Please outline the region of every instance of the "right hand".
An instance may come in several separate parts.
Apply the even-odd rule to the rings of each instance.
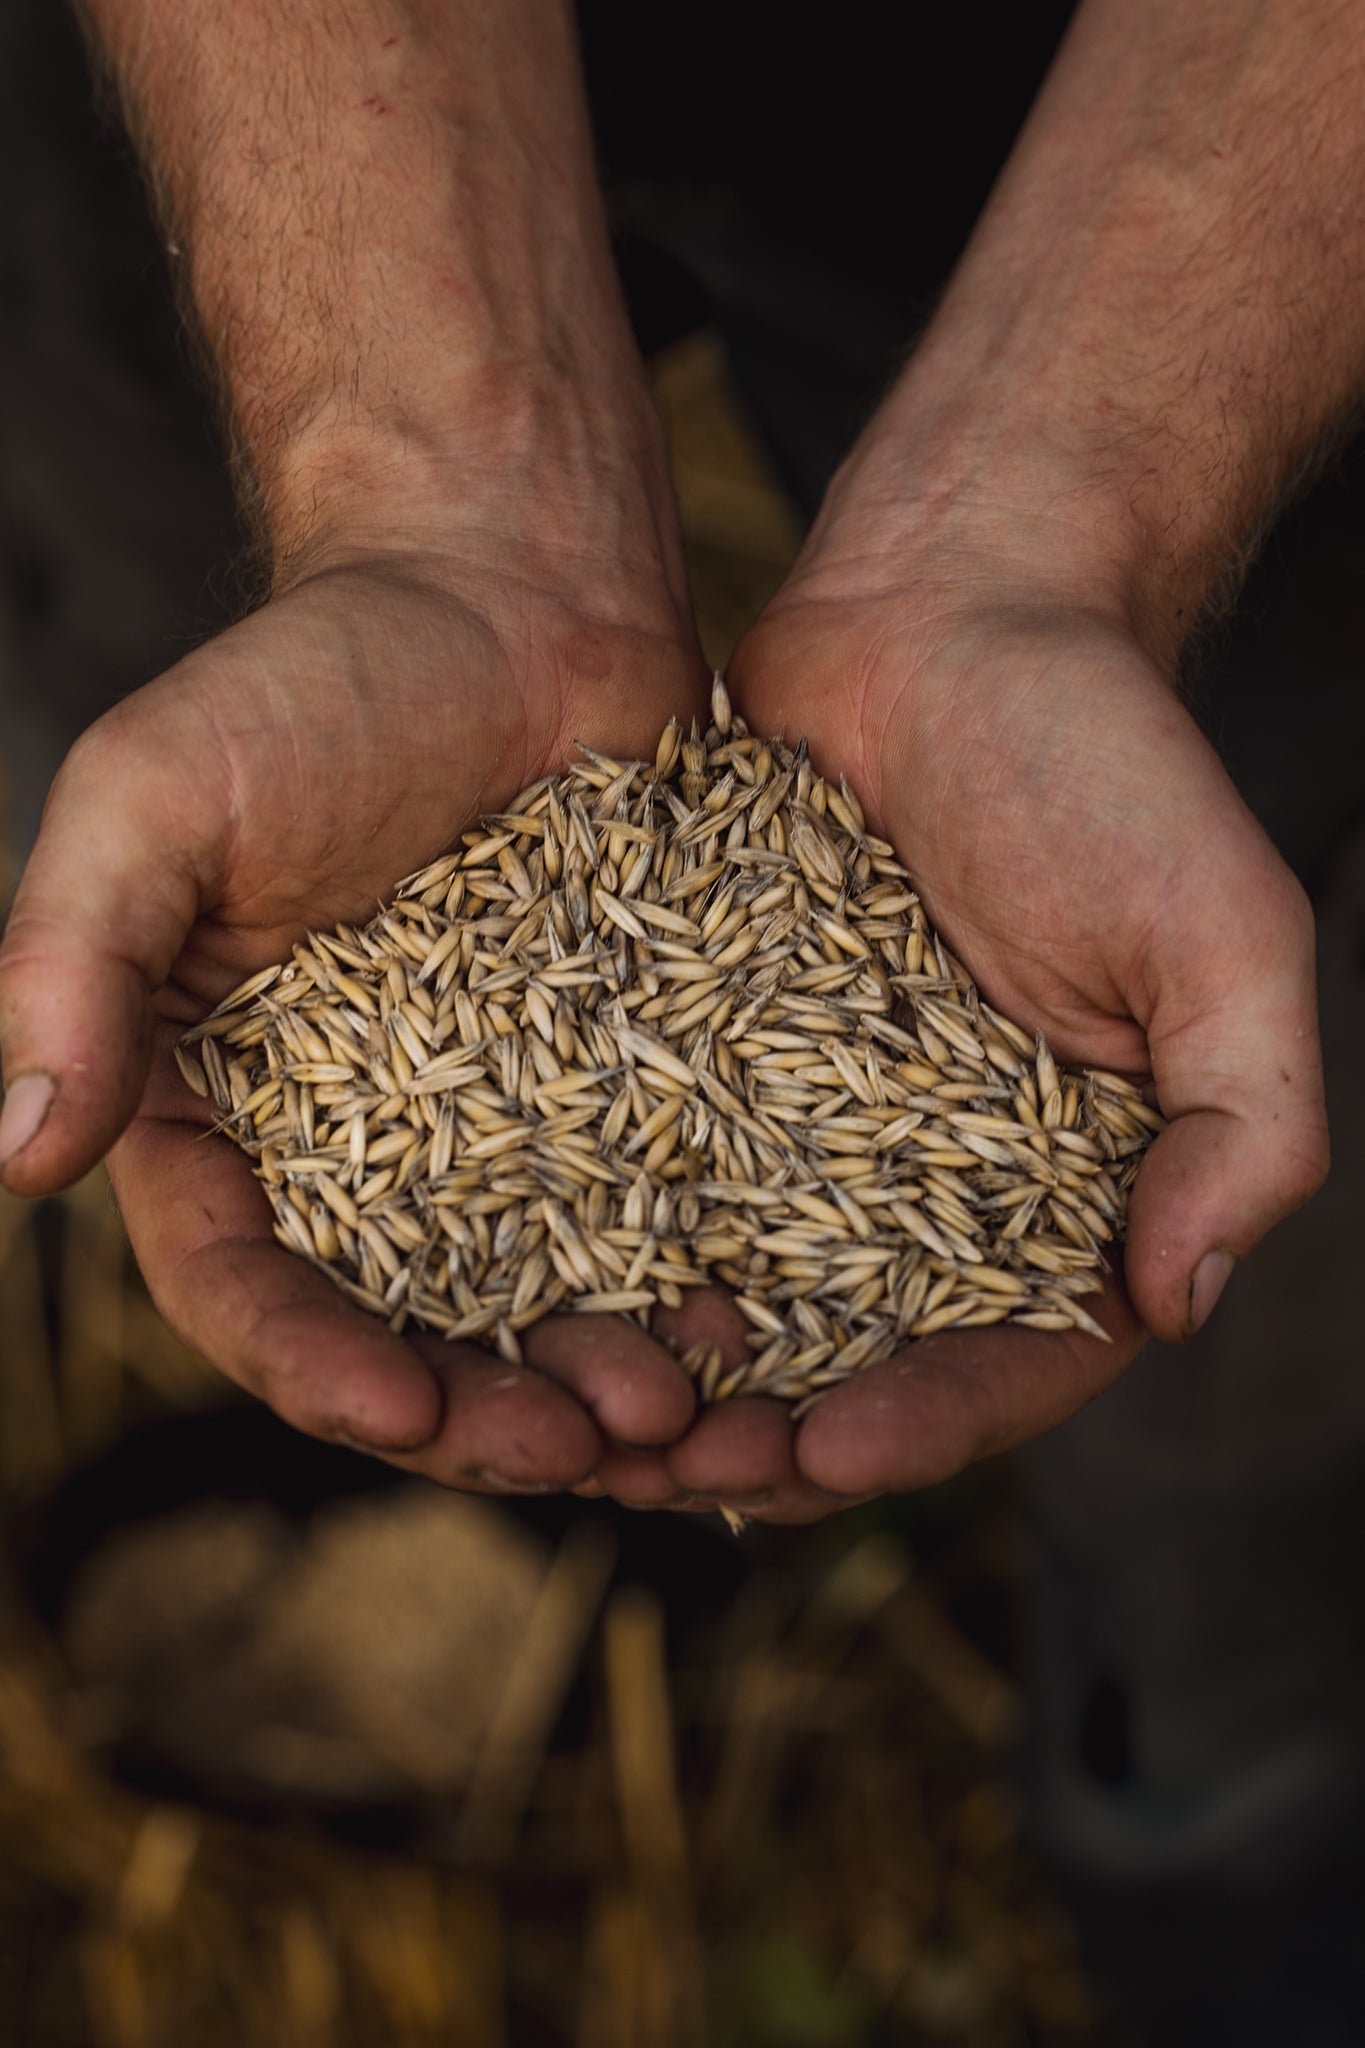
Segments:
[[[990,546],[940,513],[925,544],[919,498],[900,508],[884,495],[869,510],[851,490],[823,518],[786,585],[737,648],[727,671],[736,703],[755,730],[807,736],[816,766],[831,779],[846,771],[876,831],[893,841],[935,924],[997,1010],[1047,1037],[1058,1059],[1150,1078],[1168,1125],[1146,1155],[1132,1192],[1122,1267],[1087,1305],[1111,1339],[1003,1325],[920,1338],[834,1389],[797,1425],[778,1401],[745,1396],[706,1410],[686,1437],[651,1462],[603,1459],[599,1481],[664,1506],[712,1494],[764,1520],[810,1520],[857,1499],[938,1484],[974,1460],[1052,1429],[1106,1388],[1152,1333],[1179,1342],[1201,1325],[1235,1261],[1321,1184],[1328,1162],[1309,905],[1172,688],[1169,671],[1099,584],[1073,571],[1067,531],[1032,515],[1039,557],[1019,576],[996,529]]]
[[[1179,1343],[1201,1326],[1234,1264],[1323,1182],[1329,1154],[1315,1004],[1313,919],[1306,899],[1130,622],[1036,580],[1011,590],[1000,552],[958,550],[949,567],[913,550],[883,514],[880,552],[844,553],[832,518],[730,664],[738,704],[758,729],[808,734],[815,763],[832,776],[844,769],[915,879],[931,918],[995,1008],[1031,1031],[1041,1028],[1059,1060],[1149,1078],[1168,1124],[1145,1156],[1131,1195],[1122,1273],[1091,1306],[1113,1340],[1000,1326],[928,1337],[832,1391],[799,1428],[788,1465],[775,1427],[770,1471],[753,1462],[736,1477],[792,1489],[792,1477],[851,1496],[934,1484],[972,1460],[1053,1428],[1110,1383],[1150,1333]],[[685,1490],[703,1453],[714,1462],[731,1421],[716,1413],[664,1459]]]
[[[58,777],[0,949],[0,1033],[10,1116],[3,1133],[5,1186],[34,1197],[71,1183],[105,1154],[132,1243],[158,1307],[189,1345],[304,1431],[375,1450],[458,1487],[549,1489],[583,1480],[608,1444],[659,1445],[678,1439],[693,1415],[692,1387],[664,1348],[615,1318],[557,1318],[525,1333],[526,1372],[476,1347],[419,1335],[401,1341],[273,1239],[270,1208],[246,1158],[227,1142],[202,1142],[212,1113],[180,1080],[169,1052],[176,1035],[260,966],[283,958],[306,931],[369,918],[399,878],[441,852],[471,823],[568,758],[575,740],[649,754],[666,719],[703,710],[709,682],[694,637],[675,531],[643,506],[631,527],[654,570],[621,559],[616,524],[597,546],[581,513],[563,546],[537,545],[511,516],[471,535],[453,522],[444,545],[349,546],[338,533],[281,595],[118,706],[80,739]]]

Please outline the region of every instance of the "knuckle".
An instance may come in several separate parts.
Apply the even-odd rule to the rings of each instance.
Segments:
[[[159,785],[163,775],[165,754],[145,714],[145,691],[138,691],[114,706],[79,734],[69,749],[55,777],[45,810],[45,823],[56,815],[79,815],[92,804],[104,812],[114,800],[124,803],[138,802]]]
[[[1316,919],[1311,899],[1299,879],[1285,867],[1281,873],[1276,908],[1278,921],[1290,946],[1299,957],[1311,959],[1316,945]]]
[[[1289,1208],[1297,1209],[1318,1192],[1328,1177],[1331,1161],[1329,1135],[1325,1123],[1301,1139],[1286,1162],[1282,1180],[1283,1189]]]
[[[116,712],[109,712],[85,729],[71,745],[54,781],[49,805],[92,779],[101,782],[109,773],[117,771],[125,751]]]
[[[63,931],[54,921],[25,908],[21,898],[11,913],[0,939],[0,1020],[6,1030],[10,1029],[51,970],[53,949],[63,943]]]

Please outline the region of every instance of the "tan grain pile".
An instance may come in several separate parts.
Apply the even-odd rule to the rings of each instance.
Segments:
[[[801,747],[750,735],[717,679],[706,735],[668,726],[652,763],[621,762],[587,748],[564,774],[540,781],[417,876],[366,926],[315,935],[288,963],[253,976],[180,1044],[184,1078],[222,1110],[221,1128],[256,1160],[284,1244],[327,1271],[352,1299],[391,1322],[486,1341],[516,1359],[518,1331],[552,1310],[611,1312],[648,1324],[656,1305],[679,1306],[688,1287],[724,1284],[751,1328],[752,1359],[728,1372],[715,1346],[686,1355],[704,1400],[755,1391],[804,1402],[911,1338],[1000,1321],[1104,1335],[1080,1301],[1101,1286],[1102,1246],[1121,1235],[1126,1193],[1160,1119],[1129,1082],[1109,1073],[1060,1071],[1046,1046],[991,1009],[933,931],[889,843],[870,834],[854,795],[819,778]]]

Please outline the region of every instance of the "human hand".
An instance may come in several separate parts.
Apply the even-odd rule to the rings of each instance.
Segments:
[[[604,491],[600,535],[577,508],[556,545],[544,493],[535,512],[462,528],[453,513],[442,538],[352,548],[338,528],[267,605],[118,707],[81,739],[59,777],[0,954],[0,1019],[7,1089],[5,1184],[33,1196],[73,1180],[112,1146],[111,1171],[130,1236],[156,1301],[187,1342],[301,1428],[393,1454],[436,1479],[465,1486],[549,1487],[580,1479],[595,1465],[603,1437],[643,1445],[673,1440],[692,1416],[692,1390],[675,1362],[629,1323],[564,1317],[526,1333],[527,1372],[514,1371],[476,1346],[395,1337],[274,1241],[270,1211],[245,1159],[225,1141],[202,1142],[212,1115],[181,1083],[169,1052],[178,1031],[309,930],[367,918],[399,877],[445,848],[469,823],[566,758],[575,738],[650,753],[667,717],[703,707],[709,682],[694,643],[671,516]]]
[[[1060,1059],[1150,1076],[1169,1125],[1148,1154],[1131,1197],[1126,1253],[1094,1311],[1113,1341],[998,1327],[924,1339],[830,1393],[796,1429],[776,1403],[746,1399],[703,1415],[688,1436],[650,1462],[649,1482],[659,1499],[717,1495],[772,1519],[808,1519],[849,1498],[922,1486],[1059,1423],[1118,1375],[1150,1332],[1178,1342],[1203,1322],[1235,1260],[1321,1183],[1328,1159],[1314,998],[1312,921],[1302,892],[1240,800],[1210,747],[1126,619],[1035,572],[1014,584],[1002,559],[922,550],[914,567],[888,531],[883,555],[836,518],[825,521],[790,582],[737,650],[728,672],[734,698],[754,729],[808,735],[817,767],[849,780],[920,886],[930,916],[996,1008],[1046,1036]],[[618,1484],[644,1484],[642,1468],[617,1464]]]

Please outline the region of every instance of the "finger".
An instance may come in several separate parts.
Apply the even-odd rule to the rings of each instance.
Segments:
[[[1126,1261],[1129,1290],[1139,1314],[1156,1335],[1178,1342],[1204,1322],[1234,1266],[1272,1226],[1307,1200],[1326,1175],[1329,1155],[1316,1010],[1312,917],[1304,897],[1266,842],[1259,870],[1247,860],[1240,871],[1246,900],[1214,921],[1215,939],[1185,952],[1164,983],[1158,978],[1149,1033],[1159,1104],[1171,1121],[1147,1155],[1131,1196]]]
[[[674,1479],[660,1451],[629,1451],[607,1444],[598,1457],[592,1477],[605,1494],[624,1507],[635,1509],[680,1508],[690,1504],[686,1491]]]
[[[791,1455],[791,1425],[784,1423],[785,1456],[769,1462],[769,1471],[780,1472],[773,1483],[756,1488],[691,1491],[679,1483],[671,1467],[671,1453],[628,1453],[608,1446],[600,1457],[590,1487],[584,1497],[600,1497],[599,1489],[624,1507],[635,1509],[666,1509],[673,1512],[718,1513],[723,1506],[749,1519],[786,1524],[811,1523],[852,1504],[847,1498],[830,1496],[811,1485],[796,1470]],[[693,1429],[704,1431],[710,1419],[728,1411],[719,1409],[707,1411]],[[723,1470],[727,1460],[712,1461],[714,1470]]]
[[[788,1405],[759,1397],[740,1396],[705,1407],[687,1434],[664,1458],[675,1489],[699,1500],[725,1504],[757,1519],[794,1522],[817,1519],[847,1502],[831,1502],[809,1488],[796,1469],[792,1454],[793,1432]],[[728,1295],[718,1288],[690,1291],[679,1310],[658,1312],[654,1325],[681,1352],[698,1345],[718,1345],[722,1355],[722,1377],[751,1360],[750,1328]]]
[[[38,841],[20,886],[0,953],[0,1045],[6,1096],[0,1119],[0,1176],[12,1191],[33,1196],[72,1182],[102,1157],[137,1109],[152,1053],[151,993],[164,981],[197,914],[210,856],[207,839],[223,808],[210,749],[201,744],[168,775],[164,755],[145,751],[129,702],[109,715],[74,749],[52,789]]]
[[[688,1289],[678,1309],[661,1308],[653,1313],[653,1327],[658,1336],[680,1355],[699,1346],[720,1346],[725,1372],[732,1371],[749,1360],[752,1355],[748,1342],[751,1327],[736,1308],[732,1298],[718,1287]]]
[[[479,1347],[418,1332],[410,1342],[434,1374],[442,1389],[442,1419],[437,1435],[417,1451],[387,1460],[447,1487],[497,1493],[545,1493],[580,1484],[592,1474],[602,1452],[601,1438],[581,1404],[558,1382],[538,1372],[514,1365]]]
[[[326,1276],[277,1244],[268,1203],[244,1155],[188,1123],[141,1117],[110,1156],[111,1179],[147,1284],[164,1317],[182,1339],[238,1384],[263,1399],[285,1419],[310,1434],[372,1447],[408,1448],[431,1440],[441,1425],[441,1390],[434,1376],[386,1326],[350,1306]]]
[[[1120,1284],[1113,1281],[1089,1308],[1113,1340],[1108,1343],[1080,1332],[1047,1333],[1001,1325],[976,1330],[948,1332],[920,1340],[881,1364],[866,1368],[827,1395],[799,1424],[794,1453],[796,1469],[810,1484],[829,1493],[854,1497],[913,1490],[939,1483],[980,1458],[1029,1439],[1061,1423],[1116,1379],[1146,1339]]]
[[[377,1319],[347,1304],[328,1277],[275,1242],[268,1203],[246,1160],[224,1141],[205,1137],[193,1125],[141,1117],[116,1148],[110,1163],[122,1210],[153,1296],[172,1327],[219,1369],[309,1434],[388,1452],[420,1452],[412,1466],[445,1483],[537,1488],[579,1481],[591,1471],[600,1445],[597,1432],[578,1402],[556,1382],[506,1364],[475,1347],[401,1341]]]
[[[604,1436],[632,1450],[675,1442],[687,1430],[696,1409],[691,1382],[667,1348],[622,1318],[602,1315],[551,1316],[525,1330],[520,1340],[527,1363],[567,1387],[593,1416]]]
[[[805,1477],[798,1472],[793,1455],[794,1429],[788,1404],[759,1396],[741,1396],[705,1409],[685,1438],[663,1455],[673,1483],[684,1493],[776,1519],[805,1519],[829,1512],[833,1502],[817,1500]]]

